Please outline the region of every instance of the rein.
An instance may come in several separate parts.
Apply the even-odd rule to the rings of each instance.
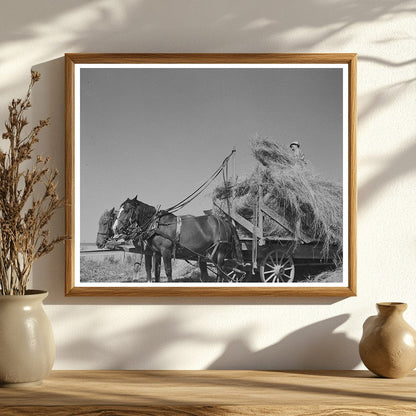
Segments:
[[[225,158],[221,164],[213,174],[201,185],[193,192],[182,200],[176,204],[167,209],[167,212],[172,213],[177,211],[181,209],[187,205],[200,195],[204,191],[205,191],[212,182],[218,177],[221,172],[223,172],[227,165],[229,160],[235,152],[234,148],[231,153]]]

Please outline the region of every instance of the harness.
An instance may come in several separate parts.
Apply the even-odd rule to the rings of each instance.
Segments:
[[[221,234],[221,230],[226,228],[225,227],[223,220],[215,216],[214,217],[218,223],[219,234],[216,239],[205,251],[205,253],[198,253],[180,243],[183,221],[181,216],[176,216],[176,222],[160,223],[160,219],[168,212],[157,210],[155,214],[144,224],[140,226],[135,222],[131,222],[128,227],[127,234],[128,238],[140,244],[149,245],[150,240],[156,236],[159,236],[168,240],[172,243],[173,246],[172,251],[173,257],[176,258],[176,251],[179,246],[197,257],[212,262],[219,248],[223,244],[231,244]],[[161,227],[169,226],[175,224],[175,235],[173,237],[162,230]]]
[[[212,216],[217,220],[218,224],[219,235],[217,241],[216,241],[205,251],[208,253],[207,258],[212,261],[217,251],[221,244],[230,244],[228,240],[223,240],[221,234],[221,225],[223,225],[223,229],[225,229],[225,226],[223,220],[216,216]]]
[[[180,238],[182,226],[182,217],[178,216],[176,218],[176,222],[172,223],[164,223],[160,224],[160,220],[161,216],[160,216],[152,223],[153,227],[148,236],[146,240],[147,244],[149,240],[155,236],[160,236],[170,241],[173,245],[172,253],[174,258],[176,258],[176,249],[179,244],[180,246]],[[167,226],[176,224],[175,231],[175,237],[173,238],[169,235],[160,229],[161,226]]]
[[[142,248],[142,256],[146,248],[151,248],[150,240],[157,236],[164,238],[172,243],[172,255],[175,260],[178,246],[190,253],[198,259],[198,261],[204,260],[206,263],[213,262],[219,248],[223,245],[233,246],[233,241],[227,241],[227,225],[223,219],[216,216],[211,216],[218,222],[218,232],[214,242],[202,252],[197,252],[187,247],[180,242],[183,223],[183,216],[174,216],[176,221],[168,222],[160,222],[165,215],[169,215],[171,212],[157,208],[155,213],[150,217],[140,226],[136,220],[132,220],[133,215],[129,217],[129,221],[122,233],[127,240],[132,240],[134,245]],[[173,235],[165,232],[162,227],[175,225],[175,231]],[[233,270],[237,271],[244,279],[246,273],[234,267]],[[207,266],[209,270],[218,276],[218,272]],[[216,264],[217,269],[224,274],[226,273]],[[142,258],[136,264],[140,266],[142,262]],[[192,265],[190,261],[184,258],[186,262]]]

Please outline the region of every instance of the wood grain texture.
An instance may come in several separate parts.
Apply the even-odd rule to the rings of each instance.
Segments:
[[[74,265],[75,260],[74,256],[75,250],[74,244],[75,226],[75,214],[74,210],[75,186],[74,148],[75,134],[75,120],[74,97],[75,93],[74,80],[74,74],[75,64],[67,55],[65,58],[65,233],[68,238],[65,242],[65,260],[66,264],[65,275],[65,290],[67,294],[75,286]]]
[[[314,408],[307,406],[265,406],[259,405],[250,407],[242,406],[163,406],[159,407],[141,406],[105,406],[98,408],[95,406],[86,406],[82,407],[70,406],[63,408],[59,406],[8,407],[3,409],[8,413],[4,413],[5,416],[98,416],[218,416],[367,416],[415,416],[415,406],[393,406],[389,407],[383,406],[367,406],[329,407],[324,405]]]
[[[279,296],[296,297],[302,296],[307,297],[338,297],[342,298],[357,295],[349,287],[327,287],[323,286],[309,287],[280,287],[276,288],[266,287],[262,287],[260,282],[258,287],[236,287],[232,286],[224,287],[207,287],[199,288],[178,286],[178,288],[172,287],[167,288],[159,287],[78,287],[71,287],[67,286],[66,296],[117,296],[182,297],[202,296],[205,297],[273,297]]]
[[[356,97],[357,93],[357,58],[355,54],[351,59],[349,63],[349,110],[348,112],[349,116],[348,123],[349,127],[348,156],[348,173],[349,179],[348,183],[349,209],[348,222],[349,240],[348,244],[349,246],[348,256],[349,266],[349,287],[355,296],[357,293],[357,282],[356,278],[357,274],[357,223],[356,217],[357,215],[357,180],[356,143],[357,101]]]
[[[15,415],[143,415],[237,415],[241,416],[274,415],[298,416],[317,415],[377,415],[416,415],[416,373],[402,379],[388,379],[378,378],[366,371],[186,371],[55,371],[38,387],[11,389],[0,389],[0,414]]]
[[[356,54],[350,53],[324,53],[310,54],[288,53],[280,54],[266,53],[262,54],[250,53],[227,53],[186,54],[171,53],[163,54],[110,54],[112,53],[104,54],[86,53],[76,54],[70,53],[65,56],[75,64],[80,63],[89,63],[93,64],[108,63],[256,63],[260,64],[271,63],[349,63],[356,58]]]
[[[214,296],[231,297],[237,296],[254,297],[299,296],[322,297],[344,297],[355,296],[357,292],[356,275],[356,118],[356,53],[292,54],[131,54],[87,54],[65,54],[66,70],[66,176],[65,180],[66,188],[66,234],[71,237],[66,242],[66,273],[65,292],[66,296],[151,296],[156,297],[177,296],[181,297],[198,296],[210,297]],[[348,287],[328,287],[324,285],[317,287],[286,287],[282,286],[270,287],[261,287],[261,283],[256,287],[188,287],[180,286],[176,288],[168,287],[119,287],[76,287],[74,274],[75,250],[73,237],[75,232],[74,201],[75,192],[74,171],[75,158],[74,149],[75,125],[74,95],[75,91],[74,83],[75,64],[94,64],[187,63],[206,63],[210,64],[223,63],[245,63],[268,64],[278,63],[301,64],[347,64],[349,68],[349,92],[348,103],[349,117],[348,121],[349,133],[348,155],[349,187],[348,191],[349,199],[349,243],[348,258],[349,264]]]
[[[300,416],[315,415],[377,415],[416,415],[416,373],[402,379],[380,379],[365,371],[307,371],[301,372],[279,371],[55,371],[38,387],[14,389],[0,389],[0,414],[15,415],[162,415],[237,415],[241,416],[274,415]]]

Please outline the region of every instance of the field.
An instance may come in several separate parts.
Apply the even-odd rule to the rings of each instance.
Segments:
[[[81,255],[80,268],[81,282],[102,283],[106,282],[127,283],[135,282],[138,283],[143,283],[147,282],[144,260],[137,272],[134,271],[135,267],[135,263],[140,261],[140,255],[131,253],[117,252],[112,254],[102,253],[91,255],[85,254]],[[295,282],[333,282],[342,281],[342,273],[325,271],[325,267],[308,267],[302,266],[296,268]],[[173,283],[201,283],[199,268],[179,259],[172,260],[173,278]],[[208,282],[215,282],[216,278],[215,274],[209,270],[209,277]],[[161,282],[167,282],[162,263],[161,274]],[[259,281],[258,275],[246,280],[248,282]],[[151,275],[154,277],[154,270]]]
[[[85,255],[81,256],[80,267],[81,282],[90,282],[95,283],[106,282],[129,283],[133,282],[144,283],[147,281],[144,259],[137,273],[134,270],[135,263],[140,261],[140,255],[120,252],[122,253],[96,255],[92,256]],[[194,267],[183,260],[176,259],[172,261],[173,277],[173,281],[179,283],[200,282],[200,275],[199,268]],[[166,282],[167,280],[162,264],[161,275],[161,282]],[[214,281],[214,275],[210,272],[210,276]],[[154,277],[154,270],[151,275]]]

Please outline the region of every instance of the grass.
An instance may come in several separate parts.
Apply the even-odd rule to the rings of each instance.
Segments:
[[[81,256],[80,267],[81,282],[100,283],[128,283],[132,282],[141,283],[146,283],[147,279],[144,261],[140,267],[138,273],[134,273],[134,263],[140,259],[139,255],[127,253],[115,254],[117,255],[110,255],[106,254],[99,256],[91,256],[85,255]],[[175,259],[172,263],[173,282],[184,283],[201,283],[199,268],[193,266],[183,260]],[[167,282],[166,275],[162,263],[161,276],[161,282]],[[154,280],[154,271],[151,272]],[[213,276],[211,272],[211,279]]]
[[[147,279],[144,262],[136,274],[133,269],[135,262],[139,260],[140,256],[128,253],[118,253],[114,255],[105,254],[98,256],[91,256],[85,255],[81,256],[80,266],[81,282],[86,283],[146,283]],[[304,266],[295,268],[296,273],[295,282],[342,282],[342,269],[333,274],[333,271],[325,271],[321,273],[322,269],[315,266],[305,267]],[[174,283],[201,283],[199,267],[189,264],[183,260],[177,259],[172,262]],[[216,275],[210,270],[207,283],[216,282]],[[162,264],[161,277],[161,282],[168,282]],[[260,282],[259,276],[256,278],[247,280],[247,282]],[[154,272],[152,272],[153,280],[154,282]]]
[[[342,282],[343,278],[343,269],[341,265],[340,267],[338,267],[334,270],[327,270],[320,273],[314,276],[310,276],[304,281],[306,282],[323,283],[338,283]]]

